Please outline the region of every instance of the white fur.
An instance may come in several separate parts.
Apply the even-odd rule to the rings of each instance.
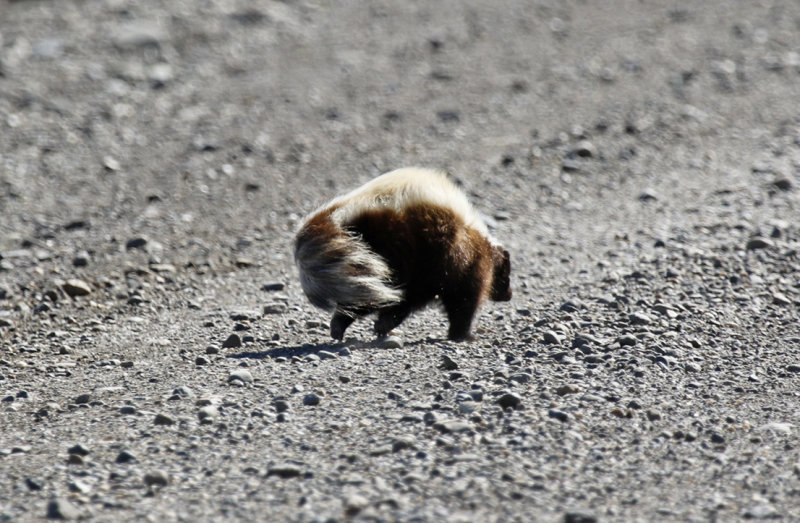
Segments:
[[[462,191],[440,171],[429,169],[411,167],[398,169],[384,174],[356,189],[329,202],[323,209],[338,205],[342,205],[333,212],[333,219],[339,224],[346,223],[365,211],[376,209],[390,208],[398,212],[413,205],[427,202],[451,209],[458,216],[462,219],[465,225],[478,231],[488,238],[489,234],[485,225],[473,208]]]

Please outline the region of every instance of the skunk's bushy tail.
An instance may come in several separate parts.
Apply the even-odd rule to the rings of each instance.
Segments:
[[[402,291],[392,286],[390,268],[382,257],[372,251],[359,235],[348,232],[332,219],[331,209],[317,213],[306,222],[296,237],[295,248],[295,261],[299,271],[302,288],[312,304],[323,309],[336,309],[344,313],[355,314],[358,309],[369,310],[400,302],[403,296]]]

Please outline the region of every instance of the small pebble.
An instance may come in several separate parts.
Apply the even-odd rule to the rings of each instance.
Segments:
[[[581,140],[572,148],[571,153],[576,156],[586,158],[597,157],[597,149],[590,141],[586,140]]]
[[[217,418],[219,414],[218,408],[213,405],[208,405],[201,407],[198,411],[198,417],[199,421],[203,424],[208,424],[213,423],[213,420]]]
[[[402,422],[421,423],[424,422],[424,418],[421,416],[411,413],[413,414],[404,414],[400,419],[401,423]]]
[[[780,190],[785,191],[790,191],[793,187],[793,182],[790,178],[786,177],[780,177],[773,180],[772,185]]]
[[[90,452],[86,447],[80,444],[76,444],[68,449],[67,453],[81,456],[85,456],[89,454]]]
[[[369,456],[382,456],[387,455],[392,453],[392,445],[387,444],[376,447],[369,451]]]
[[[237,310],[230,313],[229,316],[231,320],[239,322],[244,321],[256,321],[259,317],[259,312],[256,310]]]
[[[433,428],[438,430],[443,433],[459,433],[473,430],[470,424],[460,420],[444,420],[433,424]]]
[[[532,378],[531,374],[524,372],[518,372],[520,373],[515,373],[508,377],[509,382],[514,382],[522,384],[529,383]]]
[[[441,369],[450,371],[453,370],[457,370],[459,367],[458,363],[447,355],[446,354],[442,356],[442,362],[440,366]]]
[[[563,337],[559,335],[554,331],[546,331],[543,335],[543,342],[550,344],[561,344],[563,340]]]
[[[182,398],[194,398],[194,391],[190,388],[185,385],[180,385],[182,386],[172,389],[172,394],[179,396]]]
[[[149,266],[150,270],[156,273],[165,273],[174,274],[177,270],[174,265],[165,263],[159,264],[152,264]]]
[[[433,412],[426,412],[423,416],[423,422],[427,425],[432,425],[436,423],[438,419],[438,416]]]
[[[144,483],[148,486],[167,486],[169,483],[169,475],[165,471],[161,470],[155,470],[145,474],[143,478]]]
[[[85,483],[78,480],[72,480],[68,486],[70,491],[75,492],[85,495],[91,493],[91,487]]]
[[[458,409],[460,413],[465,414],[470,414],[476,411],[478,404],[473,401],[463,401],[458,404]]]
[[[648,325],[652,323],[652,318],[648,315],[642,312],[636,312],[629,315],[629,320],[632,325]]]
[[[73,258],[72,262],[73,266],[78,267],[86,267],[89,263],[89,257],[88,253],[79,253]]]
[[[167,63],[158,63],[151,65],[147,72],[148,78],[155,86],[162,86],[167,83],[168,83],[175,77],[171,66]]]
[[[87,404],[90,402],[91,398],[90,394],[82,394],[80,395],[74,399],[74,403],[79,405],[82,404]]]
[[[348,495],[344,500],[344,512],[347,517],[351,518],[357,515],[369,505],[368,499],[361,495],[352,493]]]
[[[684,369],[688,372],[697,373],[701,371],[702,370],[701,366],[693,362],[686,362],[684,365]]]
[[[305,395],[303,399],[303,404],[309,406],[314,406],[319,405],[321,399],[319,395],[312,393]]]
[[[284,314],[287,310],[286,304],[280,303],[273,303],[264,305],[262,311],[264,315],[279,314]]]
[[[646,413],[648,420],[653,421],[660,420],[662,417],[661,413],[657,411],[653,410],[647,410]]]
[[[89,295],[92,291],[91,287],[85,281],[78,279],[68,279],[62,286],[62,288],[67,295],[71,297],[76,297]]]
[[[114,158],[110,156],[105,156],[103,160],[103,164],[105,168],[111,171],[118,171],[121,167],[119,162]]]
[[[136,460],[136,456],[127,450],[123,450],[117,455],[116,459],[116,463],[123,464],[132,462]]]
[[[784,294],[780,292],[776,292],[772,294],[773,304],[784,306],[792,304],[792,301]]]
[[[401,338],[397,336],[391,335],[379,340],[380,348],[389,349],[399,349],[403,347],[403,342]]]
[[[765,502],[751,506],[743,511],[742,516],[745,519],[764,519],[777,520],[782,519],[780,514],[770,503]]]
[[[577,393],[580,392],[580,388],[578,386],[569,384],[564,385],[560,386],[556,389],[556,393],[560,396]]]
[[[84,459],[81,455],[75,454],[69,454],[67,460],[67,464],[72,465],[78,465],[80,466],[85,464],[85,460]]]
[[[509,408],[516,409],[521,406],[521,399],[518,395],[511,393],[505,393],[497,400],[497,404],[504,409]]]
[[[302,471],[296,466],[291,464],[284,464],[280,465],[276,465],[268,469],[267,473],[267,477],[275,476],[286,479],[298,477],[302,475]]]
[[[786,435],[790,435],[794,426],[793,424],[784,422],[770,422],[759,427],[759,431],[769,431],[773,432],[777,434]]]
[[[405,435],[403,436],[397,436],[392,443],[392,452],[396,453],[397,452],[407,449],[416,450],[416,445],[415,438],[410,435]]]
[[[250,258],[242,256],[243,257],[237,257],[234,263],[237,267],[242,268],[246,268],[255,266],[255,261]]]
[[[570,299],[562,304],[559,309],[560,311],[567,312],[575,312],[579,310],[584,307],[583,303],[577,299]]]
[[[565,172],[576,172],[581,170],[581,164],[577,161],[573,159],[569,158],[565,158],[562,162],[562,170]]]
[[[74,506],[71,502],[66,499],[60,498],[55,498],[48,502],[46,517],[49,519],[71,520],[80,518],[81,514],[77,507]]]
[[[754,250],[771,248],[775,245],[772,241],[766,238],[756,236],[752,238],[747,242],[746,247],[747,250]]]
[[[242,341],[238,334],[231,334],[222,344],[222,348],[237,348],[242,346]]]
[[[236,369],[229,374],[228,381],[230,383],[237,381],[241,383],[253,383],[253,377],[249,370],[245,369]]]
[[[658,194],[653,190],[648,188],[641,191],[638,197],[639,200],[643,202],[655,201],[659,199]]]
[[[145,237],[137,237],[131,239],[127,241],[125,246],[126,250],[138,249],[142,248],[147,245],[148,241]]]
[[[42,490],[42,489],[44,485],[38,480],[31,478],[26,478],[25,483],[29,490],[33,491],[37,491]]]
[[[170,416],[165,414],[160,413],[155,416],[154,420],[154,424],[160,426],[167,426],[174,425],[176,422],[174,418]]]
[[[564,515],[563,523],[598,523],[598,518],[594,516],[583,513],[577,512],[569,512]]]

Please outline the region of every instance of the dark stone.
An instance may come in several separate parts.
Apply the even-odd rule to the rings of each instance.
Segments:
[[[442,363],[440,366],[441,369],[450,371],[459,369],[459,364],[447,355],[442,355]]]
[[[141,237],[137,237],[127,241],[125,246],[127,250],[143,248],[149,241],[145,238]]]
[[[136,461],[137,457],[125,449],[118,454],[116,459],[116,463],[123,464],[129,463],[135,461]]]
[[[272,467],[268,469],[267,473],[267,477],[276,476],[285,479],[294,478],[298,477],[302,475],[302,471],[297,467],[290,464],[284,465],[277,465]]]
[[[84,456],[88,455],[90,452],[87,448],[80,444],[76,444],[68,449],[68,453],[77,455]]]
[[[222,348],[237,348],[242,346],[242,341],[240,337],[236,334],[231,334],[222,344]]]
[[[501,408],[505,409],[509,408],[516,409],[521,406],[521,399],[518,395],[511,393],[506,393],[501,396],[497,401],[497,403]]]
[[[460,113],[455,110],[443,110],[437,112],[437,116],[440,121],[447,123],[455,123],[460,121]]]
[[[761,237],[756,236],[752,238],[747,242],[746,247],[747,250],[754,250],[770,248],[774,246],[773,242],[771,240]]]
[[[581,513],[571,512],[564,515],[563,523],[597,523],[598,521],[597,517]]]
[[[26,478],[25,483],[29,490],[33,491],[37,491],[42,490],[42,489],[44,485],[39,481],[32,478]]]

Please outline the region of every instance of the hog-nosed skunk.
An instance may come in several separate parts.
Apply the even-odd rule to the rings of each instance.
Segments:
[[[374,327],[378,336],[385,336],[412,312],[439,297],[449,318],[449,339],[468,339],[474,314],[483,300],[506,301],[511,299],[509,253],[493,240],[484,224],[461,191],[442,172],[417,168],[403,168],[381,175],[356,190],[334,199],[314,212],[305,220],[295,239],[295,260],[299,270],[302,288],[312,304],[321,308],[334,311],[330,326],[331,337],[341,340],[347,327],[357,318],[378,312]]]

